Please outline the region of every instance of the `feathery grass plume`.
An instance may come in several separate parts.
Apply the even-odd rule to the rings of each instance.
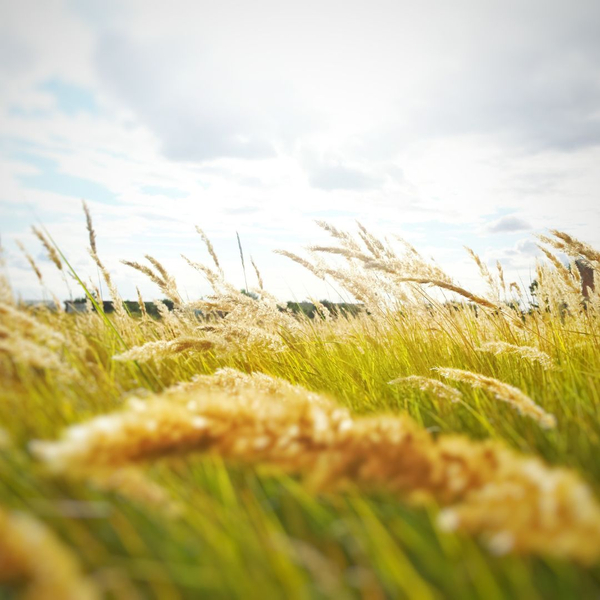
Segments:
[[[290,259],[291,260],[302,266],[312,273],[320,279],[325,280],[325,274],[322,269],[318,266],[312,264],[305,259],[291,252],[281,249],[277,249],[272,252],[280,255]]]
[[[316,299],[310,299],[314,306],[315,306],[315,310],[318,316],[320,316],[322,320],[326,321],[330,321],[332,318],[332,314],[330,310],[323,303]]]
[[[582,300],[581,293],[581,288],[579,272],[576,268],[572,269],[567,268],[554,254],[544,247],[538,244],[537,246],[551,263],[555,267],[555,272],[559,275],[566,285],[570,292],[575,294],[575,298],[580,302]]]
[[[476,295],[461,287],[443,280],[439,280],[426,278],[400,276],[396,278],[398,281],[405,282],[416,283],[422,285],[432,285],[439,288],[448,290],[468,299],[477,304],[484,307],[494,309],[498,308],[498,305],[482,297]],[[373,262],[371,262],[364,265],[368,268],[374,268],[382,270],[388,270],[387,266]],[[391,269],[389,272],[394,273]]]
[[[216,272],[206,265],[191,260],[182,254],[182,258],[193,268],[203,274],[215,292],[222,293],[226,291],[235,293],[237,290],[232,286],[226,282],[220,272]]]
[[[155,268],[161,276],[163,283],[163,291],[167,297],[171,299],[174,303],[178,305],[182,303],[181,297],[176,285],[175,278],[171,275],[168,272],[158,260],[150,255],[146,254],[145,257]]]
[[[0,506],[0,584],[13,585],[22,592],[20,598],[31,600],[47,600],[51,599],[70,600],[99,600],[100,594],[92,582],[84,577],[76,556],[60,539],[41,522],[24,513],[18,512],[9,512]]]
[[[163,281],[148,267],[137,262],[133,261],[121,260],[120,262],[125,265],[135,269],[149,277],[153,282],[160,286],[162,286]]]
[[[147,362],[148,360],[172,357],[173,355],[188,351],[204,352],[218,348],[219,342],[207,336],[202,337],[182,337],[169,341],[160,340],[147,343],[141,346],[134,347],[120,354],[113,356],[113,360],[122,362],[129,361]]]
[[[42,272],[32,256],[26,249],[24,245],[18,240],[16,242],[19,248],[22,252],[30,265],[36,276],[41,286],[45,289],[47,289],[44,281]],[[58,298],[54,293],[50,292],[51,295],[56,308],[60,312],[62,312],[63,308],[62,304]]]
[[[178,394],[174,391],[129,404],[127,409],[68,428],[59,442],[33,442],[30,450],[56,474],[88,474],[192,452],[211,452],[229,460],[265,466],[304,475],[312,489],[337,489],[352,484],[368,489],[386,489],[414,503],[434,501],[450,510],[441,515],[444,526],[459,528],[482,537],[495,550],[543,554],[590,563],[600,558],[600,506],[587,486],[568,469],[548,467],[539,459],[521,455],[498,442],[470,440],[461,436],[433,436],[407,416],[381,416],[355,417],[333,402],[316,403],[307,393],[272,395],[253,390],[235,395],[219,390],[185,388]]]
[[[320,220],[316,220],[315,223],[320,227],[326,231],[333,237],[339,240],[345,248],[355,251],[360,252],[361,250],[360,245],[352,237],[349,233],[343,231],[338,229],[329,223]]]
[[[510,283],[509,288],[510,291],[515,293],[516,295],[521,296],[523,295],[522,291],[518,284],[514,281]]]
[[[259,287],[260,291],[264,291],[264,287],[263,282],[260,271],[259,270],[252,257],[250,257],[251,263],[254,269],[256,274]]]
[[[136,285],[136,291],[141,314],[143,319],[146,319],[148,316],[144,300],[138,287]]]
[[[239,250],[244,276],[245,290],[247,293],[248,289],[246,274],[244,257],[240,237],[238,232],[236,230],[236,234],[238,245]]]
[[[220,264],[218,257],[210,240],[202,229],[198,226],[196,226],[196,231],[201,237],[221,277],[223,277],[223,271]],[[241,244],[240,246],[240,254],[241,252]],[[238,237],[238,244],[239,242],[239,235]],[[242,256],[242,263],[243,261],[243,254]]]
[[[135,269],[149,277],[159,288],[167,298],[173,301],[175,305],[180,305],[182,302],[174,277],[170,275],[159,261],[150,255],[145,255],[145,258],[156,268],[156,273],[146,266],[134,261],[121,260],[120,262],[125,265]]]
[[[53,349],[66,341],[65,336],[48,325],[43,323],[32,314],[9,304],[0,303],[0,323],[6,326],[11,332],[15,332],[22,336],[32,337],[40,340]]]
[[[442,376],[454,381],[467,383],[473,387],[479,388],[494,395],[496,399],[507,403],[516,408],[518,412],[535,420],[544,428],[553,428],[557,425],[555,416],[545,411],[528,396],[518,388],[501,381],[481,374],[455,368],[435,367],[434,369]]]
[[[90,245],[90,249],[93,254],[97,254],[96,241],[96,235],[92,220],[90,211],[88,206],[84,199],[82,201],[83,209],[85,214],[86,220],[86,225],[88,233],[89,241]]]
[[[545,311],[562,319],[567,318],[576,318],[583,313],[584,299],[581,289],[574,278],[561,263],[559,269],[553,264],[551,269],[547,264],[538,263],[536,267],[536,287],[534,291],[534,296],[538,304],[543,307]]]
[[[0,354],[6,355],[15,364],[19,364],[38,369],[46,369],[54,371],[59,379],[77,378],[76,372],[63,359],[59,352],[60,347],[69,343],[64,335],[56,331],[44,323],[40,322],[35,316],[14,306],[0,303]],[[10,376],[7,372],[0,371],[0,379]]]
[[[51,350],[41,343],[19,336],[13,335],[5,328],[0,325],[0,353],[6,354],[16,363],[42,369],[46,369],[55,370],[60,373],[66,366],[55,352]]]
[[[482,277],[486,282],[492,291],[494,295],[494,297],[498,299],[500,296],[500,292],[498,282],[494,278],[488,268],[481,259],[470,247],[464,246],[464,248],[479,268],[480,273]]]
[[[284,379],[268,375],[260,372],[247,373],[228,367],[219,369],[213,375],[195,375],[190,382],[181,382],[163,391],[163,396],[186,400],[188,393],[201,391],[208,392],[219,390],[226,392],[231,396],[241,397],[250,393],[260,393],[274,401],[284,402],[291,397],[314,404],[330,405],[332,401],[327,396],[310,391],[300,386],[292,384]]]
[[[91,258],[93,259],[101,273],[110,293],[116,315],[120,319],[125,319],[127,316],[127,311],[109,272],[104,265],[97,254],[96,239],[96,234],[93,225],[89,208],[84,200],[82,200],[83,209],[85,214],[90,246],[89,251]]]
[[[541,241],[566,254],[574,258],[583,257],[592,263],[595,269],[600,269],[600,252],[595,249],[590,245],[575,238],[564,232],[553,229],[549,231],[555,238],[542,235],[537,236]]]
[[[316,252],[333,254],[343,257],[346,261],[347,267],[329,266],[316,258],[316,267],[293,254],[280,251],[276,252],[292,259],[310,270],[322,279],[328,276],[334,281],[339,284],[359,302],[363,303],[370,314],[382,316],[388,311],[391,305],[398,305],[399,301],[406,299],[406,294],[390,280],[383,277],[378,273],[366,271],[360,261],[371,260],[370,256],[365,253],[355,241],[352,245],[348,243],[342,247],[314,246],[307,248],[314,257]],[[352,239],[347,233],[348,240]]]
[[[351,235],[340,231],[326,224],[318,223],[343,243],[341,247],[317,246],[309,247],[312,251],[342,256],[348,263],[350,269],[343,269],[326,267],[321,269],[322,273],[330,276],[347,290],[358,300],[364,303],[368,311],[378,315],[393,306],[405,305],[408,299],[405,283],[429,284],[458,294],[486,308],[499,309],[497,304],[476,295],[453,283],[452,279],[438,266],[427,261],[409,244],[401,239],[407,251],[405,256],[399,258],[392,249],[385,246],[362,228],[359,235],[371,254],[380,257],[376,258],[365,253],[358,242],[354,241]],[[412,304],[419,297],[413,293]],[[293,255],[289,257],[299,262],[298,257]]]
[[[510,354],[514,355],[533,363],[537,363],[543,368],[550,371],[556,367],[549,355],[535,347],[529,346],[522,346],[500,341],[492,341],[484,343],[479,347],[474,349],[478,352],[489,352],[495,355]]]
[[[63,265],[61,260],[55,247],[51,243],[41,230],[34,226],[32,226],[32,230],[34,234],[43,245],[51,262],[53,262],[59,271],[63,271]]]
[[[173,326],[174,323],[172,318],[173,316],[169,308],[161,299],[156,299],[152,301],[156,308],[163,322]]]
[[[216,316],[210,326],[212,333],[226,342],[228,347],[249,350],[254,344],[277,351],[285,349],[281,336],[282,332],[299,332],[299,324],[289,311],[272,296],[262,290],[253,290],[253,295],[240,291],[224,279],[223,275],[202,264],[194,262],[182,255],[188,264],[205,275],[215,294],[207,299],[187,304],[189,309],[199,308],[209,317]]]
[[[503,267],[499,261],[497,261],[496,264],[498,274],[499,286],[499,287],[505,295],[506,293],[506,286]]]
[[[354,258],[366,262],[371,261],[372,257],[366,254],[362,251],[342,247],[313,245],[308,247],[307,249],[312,252],[318,252],[330,254],[336,254],[348,259]]]
[[[463,396],[461,392],[455,388],[453,388],[438,380],[421,376],[411,375],[412,376],[400,377],[388,382],[389,385],[402,384],[412,385],[423,391],[430,392],[440,399],[456,403],[461,401]]]
[[[367,248],[374,258],[393,258],[393,253],[376,237],[367,230],[361,223],[357,221],[357,225],[359,229],[359,235]]]
[[[26,249],[24,245],[18,240],[16,240],[17,245],[25,257],[31,268],[34,272],[40,284],[44,285],[43,276],[37,264],[33,258]]]

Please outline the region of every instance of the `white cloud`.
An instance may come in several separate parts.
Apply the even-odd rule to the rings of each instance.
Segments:
[[[119,270],[118,258],[140,258],[146,251],[166,258],[184,281],[192,281],[176,256],[194,242],[193,224],[200,224],[223,252],[234,276],[241,280],[233,239],[237,230],[257,256],[276,293],[301,296],[316,283],[297,273],[287,283],[279,271],[283,259],[270,255],[272,248],[318,241],[312,218],[333,218],[338,226],[351,226],[356,218],[383,232],[423,233],[423,243],[435,254],[454,257],[448,246],[461,247],[460,225],[490,256],[508,249],[531,261],[531,254],[507,241],[506,235],[534,224],[536,233],[546,227],[560,227],[595,244],[599,243],[600,77],[599,7],[598,2],[558,3],[499,1],[345,3],[308,1],[303,3],[182,1],[170,4],[136,1],[73,2],[48,0],[30,11],[25,3],[4,3],[0,39],[9,53],[0,70],[0,211],[11,236],[26,232],[28,219],[42,218],[71,256],[82,256],[86,241],[78,199],[26,186],[22,176],[37,173],[34,167],[13,158],[17,149],[55,160],[58,173],[101,184],[115,194],[111,204],[91,202],[106,261]],[[79,87],[94,98],[97,112],[60,113],[56,96],[39,86],[52,79]],[[18,285],[31,291],[25,271],[19,268]],[[123,285],[131,287],[131,275],[118,270]],[[458,276],[471,276],[456,262]],[[189,286],[196,294],[204,290],[200,283]],[[488,224],[497,232],[488,240]]]
[[[533,227],[525,220],[513,215],[507,215],[489,224],[486,229],[490,233],[496,234],[501,233],[513,233],[530,229]]]

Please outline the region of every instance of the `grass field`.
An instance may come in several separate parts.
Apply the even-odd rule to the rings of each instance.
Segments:
[[[109,598],[482,598],[600,598],[600,294],[581,282],[576,258],[599,270],[600,252],[560,232],[539,240],[547,255],[538,265],[533,290],[505,280],[501,269],[491,272],[475,255],[489,292],[473,295],[401,240],[393,247],[360,228],[355,236],[322,223],[332,236],[332,247],[311,248],[306,259],[287,254],[362,304],[359,316],[335,315],[319,304],[313,320],[286,312],[260,285],[248,295],[227,284],[209,240],[203,234],[210,266],[190,261],[212,284],[214,297],[183,303],[175,281],[156,259],[129,264],[155,281],[158,294],[175,302],[172,313],[159,303],[160,320],[128,313],[98,255],[92,221],[87,211],[91,253],[115,302],[115,314],[92,310],[98,298],[81,273],[71,272],[68,259],[44,230],[37,233],[57,268],[80,281],[91,309],[82,315],[18,306],[5,278],[0,284],[0,597],[64,599]],[[568,267],[556,257],[561,253],[572,260]]]

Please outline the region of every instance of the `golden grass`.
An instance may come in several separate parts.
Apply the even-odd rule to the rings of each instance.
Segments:
[[[336,489],[350,483],[372,490],[384,488],[415,502],[434,501],[448,507],[443,514],[443,523],[483,536],[496,551],[502,551],[541,552],[591,563],[600,556],[600,508],[589,488],[569,470],[550,468],[538,459],[521,456],[498,443],[476,442],[457,436],[441,436],[435,439],[408,417],[377,416],[355,418],[344,408],[296,387],[290,394],[288,386],[259,375],[249,380],[231,371],[219,374],[214,386],[206,379],[197,385],[129,403],[128,410],[99,417],[68,429],[60,442],[32,442],[32,450],[54,473],[89,475],[95,472],[112,472],[126,466],[192,452],[211,452],[226,459],[279,468],[285,472],[303,474],[313,490]],[[233,387],[234,394],[214,390]],[[520,409],[537,412],[528,404]]]
[[[250,296],[228,282],[208,236],[198,228],[214,267],[187,260],[212,285],[210,297],[184,302],[176,282],[159,260],[146,254],[148,265],[123,261],[146,276],[176,305],[173,312],[156,300],[161,319],[151,319],[138,292],[141,319],[128,314],[110,276],[98,256],[96,235],[88,208],[84,205],[91,253],[115,300],[116,315],[90,311],[79,315],[29,310],[15,302],[6,278],[0,272],[0,412],[5,422],[0,430],[0,467],[10,474],[0,496],[32,513],[26,516],[9,508],[0,510],[0,577],[36,599],[41,590],[56,597],[97,597],[68,546],[89,535],[99,547],[85,559],[102,571],[108,553],[127,553],[135,563],[149,522],[173,531],[174,563],[189,555],[190,541],[178,528],[180,523],[196,523],[195,535],[211,537],[212,549],[238,568],[251,556],[264,571],[264,590],[275,580],[297,585],[325,586],[333,596],[353,587],[338,587],[316,567],[321,552],[334,573],[360,563],[366,574],[355,587],[365,597],[394,596],[399,572],[430,598],[446,584],[428,580],[422,559],[437,548],[423,529],[404,538],[413,550],[406,557],[382,517],[373,517],[379,495],[394,497],[394,507],[424,507],[435,516],[437,537],[453,531],[478,539],[493,553],[479,556],[479,565],[495,565],[493,554],[547,556],[584,574],[593,573],[600,558],[600,470],[595,459],[600,438],[598,376],[600,295],[593,288],[584,298],[577,268],[565,267],[547,247],[529,298],[497,268],[495,274],[472,252],[490,292],[482,295],[467,290],[401,239],[401,252],[359,224],[357,236],[320,222],[338,245],[309,247],[309,260],[285,251],[279,252],[333,283],[361,304],[357,317],[337,316],[317,300],[315,319],[293,314],[267,291],[253,260],[258,286]],[[97,540],[82,524],[64,526],[70,541],[62,543],[34,514],[26,499],[34,487],[27,477],[41,486],[71,484],[151,513],[138,521],[131,515],[119,524],[128,531],[122,547],[108,537]],[[361,552],[354,553],[325,534],[287,532],[321,514],[321,502],[348,497],[360,507],[360,518],[340,512],[342,523],[362,523]],[[274,518],[268,512],[257,488],[235,501],[236,487],[226,481],[232,469],[255,472],[296,494],[302,508],[287,521],[289,506]],[[592,247],[558,231],[541,242],[574,258],[583,257],[597,270],[598,255]],[[214,487],[205,490],[186,472],[198,457],[221,462]],[[213,531],[210,516],[201,517],[198,501],[210,506],[221,496],[223,524],[235,515],[235,532]],[[57,269],[71,269],[48,235],[35,233]],[[486,589],[496,575],[490,574],[464,586],[463,592]],[[173,581],[164,579],[153,592],[176,598]],[[524,562],[505,571],[543,579]],[[252,535],[258,536],[268,557],[260,563]],[[54,575],[32,558],[46,552]],[[437,554],[448,578],[452,568],[447,554]],[[13,454],[26,462],[31,474],[12,464]],[[429,292],[433,286],[451,297]],[[124,569],[135,574],[137,562]]]

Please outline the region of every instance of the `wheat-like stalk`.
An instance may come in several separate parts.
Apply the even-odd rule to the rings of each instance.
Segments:
[[[585,484],[570,470],[549,467],[540,460],[518,454],[497,442],[478,442],[459,436],[433,436],[406,416],[353,417],[347,410],[321,397],[317,403],[313,395],[297,387],[292,394],[276,382],[276,394],[263,393],[255,380],[248,389],[236,373],[221,373],[221,384],[211,391],[209,384],[170,390],[165,395],[133,400],[127,409],[69,428],[59,442],[34,442],[30,449],[56,473],[87,475],[189,452],[211,452],[230,460],[279,468],[285,472],[302,474],[313,489],[336,489],[351,484],[368,489],[386,489],[416,503],[433,500],[448,509],[441,514],[444,527],[457,527],[483,537],[495,551],[531,552],[590,562],[600,557],[600,507]],[[233,385],[236,393],[228,393],[227,386]]]
[[[223,277],[223,271],[220,264],[218,257],[210,240],[202,229],[198,226],[196,226],[196,230],[201,237],[221,277]]]
[[[291,398],[303,402],[325,405],[331,405],[331,399],[324,395],[309,391],[300,386],[294,385],[284,379],[258,372],[254,372],[249,374],[232,368],[221,368],[211,375],[195,375],[190,382],[181,382],[163,391],[163,397],[168,397],[177,400],[185,399],[189,393],[222,391],[231,396],[242,397],[250,393],[258,393],[274,401],[285,402]]]
[[[23,244],[23,243],[18,240],[15,242],[25,257],[31,268],[35,274],[40,284],[44,286],[43,276],[37,264],[31,255],[27,250]]]
[[[82,201],[83,209],[85,214],[86,220],[86,225],[88,233],[89,241],[90,245],[90,249],[93,254],[97,254],[96,241],[96,234],[88,205],[85,201]]]
[[[480,347],[474,348],[478,352],[488,352],[497,355],[509,354],[517,356],[530,362],[538,364],[548,371],[556,367],[549,355],[535,347],[529,346],[522,346],[500,341],[491,341],[483,343]]]
[[[465,249],[469,255],[477,265],[481,276],[486,282],[492,291],[495,298],[499,298],[499,286],[489,270],[477,253],[474,252],[470,247],[464,246]],[[499,273],[502,273],[501,268]]]
[[[257,266],[254,261],[253,257],[250,257],[250,260],[255,272],[259,286],[260,291],[264,291],[264,286],[262,277],[260,272]]]
[[[85,201],[82,201],[83,209],[85,214],[90,246],[89,251],[90,256],[96,264],[102,275],[109,290],[112,299],[115,312],[117,316],[121,320],[126,319],[127,313],[123,301],[118,292],[110,273],[100,259],[97,253],[96,238],[96,233],[93,224],[90,211]]]
[[[44,341],[49,347],[54,348],[58,345],[66,342],[65,336],[51,327],[43,323],[32,314],[13,305],[0,302],[0,323],[4,325],[12,331],[24,336],[31,337]]]
[[[138,287],[136,285],[136,291],[141,314],[143,319],[147,319],[148,315],[144,300]]]
[[[440,399],[449,401],[455,403],[462,400],[462,393],[458,390],[438,380],[421,376],[411,375],[412,376],[400,377],[388,382],[390,385],[401,384],[406,384],[414,386],[423,391],[430,392]]]
[[[507,403],[516,408],[520,413],[533,419],[546,428],[554,428],[556,425],[556,419],[553,415],[546,412],[529,397],[518,388],[494,378],[488,377],[481,374],[459,369],[452,368],[436,367],[435,370],[441,375],[454,381],[466,383],[474,387],[482,389],[494,395],[496,399]]]
[[[134,261],[121,260],[121,263],[135,269],[149,277],[160,289],[166,297],[173,301],[175,305],[180,305],[182,302],[174,277],[170,275],[159,261],[150,255],[145,255],[145,258],[153,265],[157,272],[157,274],[147,266]]]
[[[303,258],[294,253],[281,249],[276,249],[273,253],[284,256],[302,266],[312,273],[320,279],[325,279],[325,274],[322,269]]]
[[[201,337],[184,336],[168,341],[163,340],[148,342],[141,346],[134,347],[120,354],[113,356],[113,360],[122,362],[129,361],[147,362],[152,359],[168,358],[183,352],[192,350],[198,352],[204,352],[211,350],[217,346],[215,339],[205,335]]]
[[[34,234],[42,244],[46,250],[47,254],[51,261],[52,261],[59,271],[63,270],[62,262],[56,249],[50,241],[44,234],[42,231],[34,226],[32,226],[32,230]]]
[[[596,269],[600,268],[600,252],[588,244],[564,232],[553,229],[549,231],[555,238],[542,235],[536,236],[543,242],[562,252],[574,258],[583,257],[593,263]]]
[[[482,297],[474,294],[463,288],[445,280],[426,278],[420,277],[400,276],[396,278],[398,281],[405,282],[415,283],[423,285],[432,285],[455,293],[481,306],[493,309],[497,309],[499,306]],[[364,265],[368,268],[374,268],[394,273],[391,266],[372,261]]]

